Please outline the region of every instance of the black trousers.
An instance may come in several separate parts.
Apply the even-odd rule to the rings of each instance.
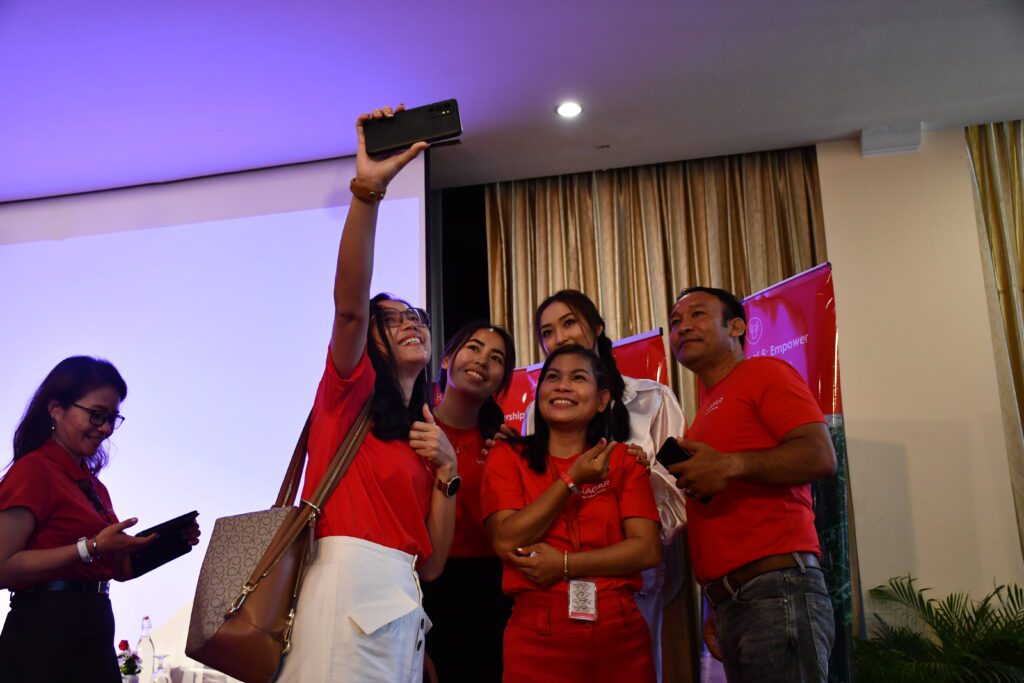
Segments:
[[[103,594],[48,591],[15,593],[11,599],[11,607],[0,635],[0,683],[66,683],[70,681],[85,683],[120,683],[121,679],[114,649],[114,622],[109,598]]]
[[[502,676],[502,646],[504,630],[511,611],[512,600],[501,592],[502,563],[495,557],[483,558],[448,558],[442,575],[435,581],[422,583],[424,608],[433,623],[433,627],[426,636],[426,649],[434,664],[441,683],[500,683]]]

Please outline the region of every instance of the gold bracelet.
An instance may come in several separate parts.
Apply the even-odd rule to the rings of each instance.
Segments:
[[[563,578],[567,581],[569,577],[568,566],[568,552],[566,549],[563,553]]]

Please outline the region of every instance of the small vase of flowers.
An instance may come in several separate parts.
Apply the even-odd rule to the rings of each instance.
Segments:
[[[129,644],[127,640],[121,640],[118,646],[118,652],[117,659],[123,683],[138,683],[141,670],[141,657],[135,652],[130,649]]]

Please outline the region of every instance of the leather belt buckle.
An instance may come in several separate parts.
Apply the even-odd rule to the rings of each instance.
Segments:
[[[713,581],[708,582],[704,587],[703,593],[713,608],[738,592],[743,585],[755,578],[769,572],[800,567],[804,569],[811,568],[820,569],[819,561],[813,553],[801,552],[794,552],[761,558],[742,566],[727,574]]]

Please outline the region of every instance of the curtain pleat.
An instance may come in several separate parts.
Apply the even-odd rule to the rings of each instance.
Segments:
[[[968,127],[966,131],[976,198],[982,230],[982,237],[988,252],[983,260],[990,283],[994,285],[1000,323],[993,331],[998,345],[997,362],[1007,361],[1009,378],[1008,385],[1000,398],[1004,406],[1008,406],[1013,418],[1013,424],[1007,426],[1009,474],[1016,513],[1019,540],[1024,553],[1024,447],[1021,443],[1021,432],[1024,425],[1024,290],[1024,144],[1024,122],[1018,120]]]

